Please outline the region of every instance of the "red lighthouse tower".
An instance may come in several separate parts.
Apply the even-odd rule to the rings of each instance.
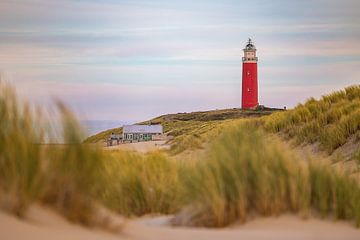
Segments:
[[[244,53],[244,57],[242,59],[243,64],[242,79],[242,109],[252,109],[257,107],[259,103],[258,102],[258,94],[257,71],[257,63],[258,59],[256,56],[256,50],[255,46],[251,40],[249,39],[244,49],[243,48]]]

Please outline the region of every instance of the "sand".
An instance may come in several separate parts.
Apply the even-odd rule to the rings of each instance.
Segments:
[[[160,140],[162,141],[149,141],[145,142],[129,143],[122,144],[106,147],[103,148],[107,150],[112,150],[117,149],[134,151],[144,153],[148,152],[162,149],[166,149],[170,147],[171,146],[164,144],[167,142],[164,140]]]
[[[111,233],[106,232],[104,231],[88,229],[78,225],[67,222],[65,219],[54,212],[48,209],[40,207],[35,207],[30,210],[26,220],[21,220],[16,217],[0,211],[0,240],[20,240],[24,239],[35,240],[80,240],[84,239],[89,240],[95,240],[100,239],[105,240],[126,239]]]
[[[256,240],[263,239],[273,240],[290,239],[322,239],[326,240],[341,239],[351,240],[360,239],[360,230],[356,229],[351,223],[339,221],[335,222],[327,220],[312,219],[304,220],[292,215],[285,215],[278,217],[262,218],[256,219],[242,225],[236,224],[230,227],[221,229],[190,228],[180,227],[171,227],[168,223],[169,217],[145,218],[129,221],[121,232],[115,233],[106,232],[101,230],[92,230],[68,222],[60,216],[52,211],[41,207],[36,207],[31,210],[27,220],[21,220],[4,212],[0,212],[0,239],[9,240],[15,239],[44,240],[52,239],[53,240],[63,239],[72,240],[80,240],[84,239],[89,240],[95,239],[108,240],[118,239],[122,240],[129,239],[140,240],[144,239],[155,240],[188,240],[192,239],[201,240],[236,239]]]

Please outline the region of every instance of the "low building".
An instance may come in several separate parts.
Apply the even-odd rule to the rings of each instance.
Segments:
[[[123,128],[123,134],[122,136],[123,142],[139,142],[143,141],[160,140],[163,138],[163,129],[162,125],[158,124],[156,125],[124,125]]]
[[[116,134],[112,132],[110,136],[109,137],[106,142],[108,147],[109,146],[117,145],[122,142],[122,135],[120,134]]]

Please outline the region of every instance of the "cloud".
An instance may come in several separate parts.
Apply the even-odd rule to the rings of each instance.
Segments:
[[[99,119],[141,120],[153,115],[169,112],[239,106],[242,50],[244,43],[249,36],[254,37],[259,57],[259,81],[262,104],[272,106],[293,106],[311,95],[318,96],[325,91],[340,88],[359,81],[360,46],[358,42],[360,35],[359,1],[318,0],[314,1],[255,0],[244,3],[236,0],[218,1],[213,0],[203,1],[168,1],[162,0],[148,1],[142,0],[138,1],[50,0],[2,0],[0,4],[0,72],[4,72],[16,84],[21,94],[40,104],[51,102],[52,97],[62,98],[79,111],[84,118]]]

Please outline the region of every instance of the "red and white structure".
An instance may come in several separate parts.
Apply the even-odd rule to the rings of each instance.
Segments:
[[[258,92],[257,69],[257,63],[258,59],[256,56],[256,50],[255,46],[251,40],[249,39],[244,49],[243,48],[244,53],[244,57],[242,59],[243,64],[242,79],[242,101],[241,105],[242,109],[252,109],[256,108],[259,104],[258,99]]]

